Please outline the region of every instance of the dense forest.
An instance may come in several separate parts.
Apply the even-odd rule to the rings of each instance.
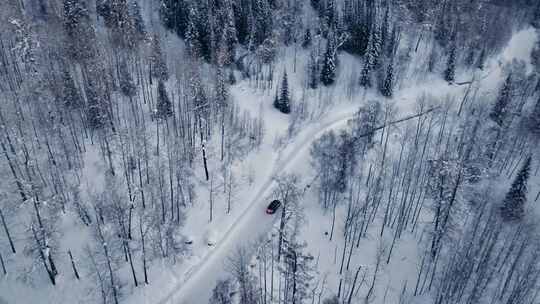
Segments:
[[[2,0],[0,7],[0,277],[0,303],[209,303],[213,304],[490,303],[540,303],[540,206],[540,1],[531,0]],[[282,204],[274,215],[263,214],[267,204],[277,198]]]

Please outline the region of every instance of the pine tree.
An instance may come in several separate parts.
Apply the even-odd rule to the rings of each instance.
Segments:
[[[201,37],[198,26],[198,13],[193,5],[189,10],[187,26],[185,36],[185,40],[187,52],[192,57],[196,58],[202,55]]]
[[[319,69],[319,63],[316,56],[314,51],[311,51],[310,54],[308,65],[308,87],[312,89],[316,89],[318,87],[320,74]]]
[[[99,15],[103,17],[105,26],[107,27],[111,34],[112,39],[111,40],[114,45],[122,48],[131,49],[135,48],[141,40],[141,37],[135,23],[136,21],[131,11],[127,0],[98,0],[96,3],[96,10]]]
[[[361,72],[359,84],[363,87],[366,88],[368,88],[372,86],[371,76],[371,72],[370,63],[366,61]]]
[[[447,62],[447,67],[444,74],[446,82],[453,83],[455,79],[455,75],[456,55],[456,51],[455,46],[452,46]]]
[[[452,36],[452,40],[450,48],[450,50],[447,62],[447,67],[444,73],[444,78],[447,82],[452,83],[453,83],[455,79],[456,61],[456,47],[457,49],[456,43],[455,32]]]
[[[230,1],[226,1],[224,5],[223,12],[221,13],[225,25],[223,29],[222,37],[226,52],[227,57],[224,63],[227,66],[234,62],[235,54],[235,49],[238,42],[238,36],[236,27],[235,22],[233,9]]]
[[[531,25],[538,29],[540,29],[540,2],[537,2],[533,17],[532,22],[531,20]]]
[[[94,57],[96,53],[95,44],[95,33],[90,20],[90,16],[84,0],[63,0],[64,11],[63,20],[63,24],[67,39],[66,50],[69,56],[76,61],[82,62],[90,59]]]
[[[234,70],[230,68],[229,73],[228,81],[230,85],[235,85],[236,83],[236,78],[234,74]]]
[[[540,97],[539,99],[536,103],[534,108],[529,118],[529,128],[534,135],[540,136]]]
[[[476,67],[481,70],[485,69],[484,68],[484,64],[486,59],[486,50],[487,49],[483,48],[478,58],[476,63]]]
[[[229,97],[229,91],[225,74],[225,72],[222,67],[218,67],[217,70],[215,90],[215,99],[218,107],[223,108],[227,106]]]
[[[394,25],[390,34],[389,38],[387,40],[386,44],[385,55],[388,57],[393,57],[397,48],[398,38],[399,33],[398,35],[399,28],[395,25]]]
[[[130,7],[130,12],[133,17],[133,26],[135,31],[136,39],[139,41],[143,41],[146,37],[147,32],[146,31],[146,27],[144,23],[144,20],[142,16],[140,7],[137,1],[133,1]]]
[[[196,113],[199,117],[207,118],[209,114],[209,104],[208,99],[199,74],[196,71],[190,80],[190,86],[192,102],[195,109]]]
[[[372,86],[371,72],[377,67],[380,55],[381,48],[380,33],[380,29],[374,29],[370,36],[368,47],[365,58],[364,65],[363,69],[362,69],[359,82],[362,87],[368,88]]]
[[[160,18],[163,23],[165,27],[175,32],[179,37],[184,38],[187,26],[187,23],[190,5],[184,0],[160,0],[159,6],[159,10]]]
[[[337,13],[334,0],[329,0],[322,3],[326,3],[326,5],[323,18],[328,29],[333,29],[337,21],[336,18]]]
[[[130,73],[127,65],[125,61],[121,61],[119,65],[118,78],[119,76],[119,83],[120,91],[127,97],[131,97],[135,96],[136,92],[136,87],[134,83],[133,79]]]
[[[253,43],[257,46],[261,45],[266,39],[270,38],[272,34],[273,24],[272,13],[271,8],[267,0],[254,0],[252,5],[253,17],[253,21],[252,28],[254,32],[252,34],[253,39]]]
[[[62,70],[62,74],[61,101],[63,105],[67,107],[74,108],[80,107],[83,103],[81,96],[76,88],[74,80],[71,74],[65,65],[63,65]]]
[[[389,47],[390,39],[393,37],[389,37],[390,23],[390,8],[391,7],[387,6],[384,17],[381,27],[380,33],[381,47],[382,45],[381,52],[381,53]]]
[[[524,217],[525,211],[525,206],[527,199],[527,184],[529,177],[530,173],[531,159],[530,155],[526,160],[513,182],[509,191],[504,199],[503,204],[500,208],[501,215],[503,219],[507,221],[512,221],[519,220]]]
[[[280,99],[277,89],[276,92],[274,96],[273,103],[274,108],[278,109],[279,111],[281,106],[280,103]]]
[[[374,19],[372,11],[372,7],[375,2],[373,1],[350,1],[348,0],[343,2],[343,16],[342,21],[346,32],[349,34],[350,38],[345,41],[343,45],[343,49],[351,53],[356,54],[361,56],[365,56],[369,43],[370,34],[375,20]]]
[[[155,34],[152,40],[152,48],[150,58],[150,62],[151,76],[159,80],[165,81],[169,79],[168,71],[163,54],[161,48],[159,36]]]
[[[308,48],[312,43],[312,39],[310,29],[306,29],[306,31],[303,39],[302,46],[304,48]]]
[[[507,112],[508,106],[511,100],[512,88],[512,75],[510,74],[506,79],[503,87],[500,92],[496,102],[492,110],[489,115],[490,119],[492,120],[500,126],[503,126],[507,116]]]
[[[287,72],[285,71],[283,76],[279,98],[274,106],[283,113],[287,114],[291,112],[290,103],[289,87],[288,83]]]
[[[85,88],[85,94],[87,98],[87,102],[86,115],[89,126],[94,129],[98,129],[102,128],[105,124],[106,118],[104,107],[103,96],[102,97],[101,87],[99,83],[99,80],[94,77],[90,77],[86,83]]]
[[[393,60],[391,59],[388,65],[386,72],[386,77],[383,84],[381,88],[381,94],[386,97],[390,97],[389,98],[393,96],[393,84],[394,80],[393,69]]]
[[[379,26],[375,26],[375,28],[373,34],[373,38],[372,47],[368,50],[369,52],[368,56],[371,56],[370,60],[372,67],[372,69],[375,69],[379,67],[380,57],[383,45],[382,39],[381,36],[381,29]]]
[[[321,82],[326,86],[332,85],[335,81],[336,75],[336,70],[335,53],[333,45],[328,41],[327,48],[323,60],[321,74]]]
[[[245,7],[238,5],[234,5],[232,9],[233,10],[234,20],[235,27],[238,40],[239,43],[247,46],[249,38],[249,19],[250,19],[249,15],[251,10],[249,10]]]
[[[467,53],[467,57],[465,58],[465,62],[464,62],[466,66],[472,67],[474,65],[475,61],[476,52],[475,51],[476,47],[472,46],[470,46],[468,51]]]
[[[161,79],[158,83],[157,107],[156,112],[156,116],[164,119],[171,116],[172,114],[172,105],[167,93],[165,86],[162,80]]]

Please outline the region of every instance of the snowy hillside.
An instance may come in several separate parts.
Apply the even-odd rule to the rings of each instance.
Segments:
[[[540,214],[540,77],[540,5],[526,1],[436,1],[292,0],[147,1],[107,0],[10,0],[0,4],[4,24],[0,25],[0,169],[4,176],[0,182],[0,303],[266,304],[443,303],[539,303],[540,254],[538,218]],[[267,210],[272,200],[279,200],[279,208]]]

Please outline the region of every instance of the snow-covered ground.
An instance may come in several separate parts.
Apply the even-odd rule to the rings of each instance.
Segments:
[[[194,240],[190,255],[173,266],[157,261],[150,267],[150,285],[131,290],[124,303],[142,304],[167,303],[207,303],[216,281],[226,276],[225,261],[237,246],[249,243],[270,232],[277,217],[265,214],[264,210],[269,201],[274,177],[285,172],[293,172],[301,175],[301,186],[307,185],[313,178],[314,174],[310,166],[309,148],[314,141],[327,130],[345,128],[346,122],[362,104],[371,99],[382,98],[373,92],[347,92],[346,81],[339,81],[337,86],[325,91],[308,91],[304,93],[301,87],[304,80],[305,62],[299,59],[296,73],[292,73],[292,50],[286,50],[286,59],[277,65],[283,69],[287,67],[295,100],[305,99],[314,103],[326,103],[326,111],[312,115],[292,138],[288,138],[288,117],[277,112],[272,106],[273,91],[262,93],[254,89],[246,82],[241,82],[232,88],[232,95],[242,109],[265,118],[265,137],[261,146],[234,165],[234,171],[239,181],[239,185],[230,214],[226,214],[226,204],[223,195],[217,195],[213,221],[208,220],[208,183],[202,182],[197,185],[198,199],[187,215],[187,221],[183,231]],[[314,202],[317,198],[311,189],[304,198],[304,202],[307,224],[302,231],[302,236],[309,244],[308,250],[317,257],[319,274],[329,273],[334,267],[335,253],[342,241],[338,237],[330,244],[324,234],[328,229],[329,219]],[[47,303],[77,303],[77,293],[85,293],[84,282],[73,282],[67,276],[60,280],[57,287],[51,286],[29,290],[20,283],[12,280],[0,281],[0,303],[35,303],[33,299],[43,299]],[[537,38],[536,32],[530,28],[516,33],[501,55],[490,59],[485,72],[478,72],[480,92],[491,92],[502,83],[502,65],[515,60],[523,60],[530,70],[530,52]],[[455,86],[449,85],[437,75],[431,75],[421,83],[405,80],[394,99],[385,101],[396,105],[400,117],[413,113],[416,100],[424,94],[440,97],[455,96],[457,104],[467,89],[467,85]],[[405,236],[396,249],[397,259],[384,269],[381,284],[392,286],[386,303],[393,303],[403,281],[415,274],[417,265],[416,241],[413,236]],[[89,189],[103,187],[103,172],[96,151],[89,150],[85,159],[86,167],[96,172],[85,172],[92,180],[83,179]],[[371,267],[377,246],[378,239],[368,237],[355,256],[355,265],[362,264]],[[360,60],[344,53],[340,59],[340,80],[346,79],[361,68]],[[78,231],[71,231],[64,241],[72,246],[79,244],[80,249],[76,253],[81,253],[84,246],[80,242],[86,238],[77,235]],[[206,245],[205,238],[210,231],[215,234],[216,246]],[[473,71],[464,71],[458,75],[459,81],[470,81]],[[211,174],[219,169],[217,163],[210,163]],[[66,221],[64,231],[70,231],[71,224]],[[300,51],[297,58],[307,58],[306,54]],[[330,292],[335,292],[336,286],[328,286]],[[377,297],[377,303],[381,303],[382,297]]]
[[[152,291],[153,287],[142,289],[144,296],[135,293],[129,302],[158,303],[206,303],[217,280],[228,275],[224,265],[227,258],[237,246],[254,242],[262,235],[270,233],[276,217],[265,214],[264,210],[270,199],[269,195],[273,185],[272,177],[287,172],[301,174],[303,185],[307,185],[314,175],[309,164],[309,148],[312,142],[326,131],[345,127],[346,122],[363,103],[371,98],[380,98],[372,92],[361,92],[351,98],[345,94],[345,88],[334,88],[332,98],[332,109],[316,121],[309,122],[296,137],[288,141],[284,149],[274,150],[273,139],[286,132],[287,121],[285,117],[273,109],[271,105],[272,96],[258,93],[242,82],[233,88],[233,94],[243,107],[264,116],[267,133],[263,144],[259,150],[248,157],[243,163],[253,166],[255,173],[255,183],[239,193],[233,214],[226,216],[219,216],[211,224],[207,224],[207,207],[200,207],[200,216],[193,216],[194,212],[190,213],[186,231],[193,231],[197,235],[196,239],[201,239],[205,229],[211,229],[218,232],[217,245],[210,248],[201,242],[194,250],[194,256],[174,271],[175,275],[163,275],[156,284],[162,292],[156,293]],[[324,234],[328,229],[330,218],[323,213],[318,205],[311,203],[317,199],[312,190],[304,198],[307,222],[302,235],[309,244],[309,251],[318,258],[318,267],[321,274],[327,273],[333,269],[336,249],[339,253],[339,237],[330,244]],[[530,66],[530,52],[537,38],[536,31],[527,29],[515,34],[501,55],[490,59],[485,72],[481,72],[480,83],[476,85],[484,92],[491,92],[500,86],[503,65],[514,60],[523,61]],[[414,276],[417,269],[416,239],[412,236],[405,236],[396,249],[397,260],[383,269],[382,284],[391,286],[387,301],[395,300],[404,281]],[[465,92],[466,86],[451,86],[439,77],[435,76],[427,82],[414,84],[405,83],[404,87],[391,102],[395,102],[401,116],[413,113],[415,101],[425,93],[434,97],[457,96],[456,104]],[[355,256],[355,265],[361,263],[368,268],[372,266],[378,242],[377,238],[368,237],[368,241],[362,242],[362,249]],[[345,54],[341,59],[342,77],[361,65],[354,57]],[[302,79],[299,75],[295,86],[291,86],[293,92],[299,92]],[[473,78],[470,72],[463,72],[459,77],[465,81],[469,81]],[[337,286],[328,286],[331,291],[336,292]],[[282,65],[291,67],[290,60]],[[307,93],[316,95],[315,91]],[[382,301],[380,296],[376,302]]]

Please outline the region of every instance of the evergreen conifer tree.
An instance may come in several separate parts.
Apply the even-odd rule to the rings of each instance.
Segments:
[[[226,52],[227,57],[224,63],[227,66],[234,62],[235,54],[235,48],[238,42],[238,36],[234,16],[232,5],[230,1],[225,2],[223,10],[226,10],[222,13],[224,21],[224,25],[225,23],[222,33],[222,37]]]
[[[141,13],[140,7],[137,1],[133,1],[130,7],[131,14],[133,17],[133,25],[137,41],[143,41],[146,37],[147,32],[146,31],[146,27],[144,23],[144,20]]]
[[[316,89],[318,87],[320,74],[319,69],[319,64],[315,54],[315,52],[311,51],[309,60],[308,65],[308,87],[312,89]]]
[[[334,48],[331,42],[329,41],[323,60],[321,74],[321,82],[326,86],[332,85],[335,81],[336,75],[336,70],[335,53]]]
[[[306,31],[303,39],[302,46],[303,48],[307,48],[312,45],[312,40],[311,33],[309,29],[306,29]]]
[[[530,175],[531,157],[529,156],[518,173],[512,184],[510,189],[506,195],[503,204],[500,208],[501,215],[503,219],[507,221],[512,221],[519,220],[524,217],[525,211],[525,206],[527,199],[527,183]]]
[[[198,13],[194,6],[192,6],[189,11],[187,26],[185,36],[185,40],[187,52],[190,56],[196,58],[201,55],[202,47],[200,42],[201,38],[201,34],[199,33],[198,22]]]
[[[187,22],[189,11],[189,7],[188,3],[184,0],[160,0],[159,7],[159,12],[160,18],[163,23],[165,27],[175,32],[179,37],[184,38],[187,26]]]
[[[476,67],[481,70],[485,69],[484,68],[484,64],[486,59],[486,50],[487,49],[483,48],[478,58],[476,63]]]
[[[360,84],[361,87],[368,88],[372,86],[371,76],[371,72],[370,63],[367,61],[366,61],[361,72],[359,84]]]
[[[455,32],[452,36],[452,42],[451,40],[450,50],[447,62],[447,67],[444,73],[444,78],[447,82],[452,83],[453,83],[455,79],[456,61],[456,52],[457,50]]]
[[[533,17],[533,19],[531,22],[531,26],[532,24],[535,28],[540,29],[540,2],[537,2]]]
[[[366,54],[363,68],[361,72],[360,79],[360,86],[367,88],[372,86],[371,73],[378,65],[381,50],[380,29],[378,28],[374,28],[371,33]]]
[[[157,106],[156,112],[156,116],[164,119],[171,116],[172,114],[172,105],[167,93],[163,80],[159,80],[158,85]]]
[[[150,56],[150,72],[152,77],[162,81],[166,81],[169,78],[168,71],[164,57],[161,48],[159,36],[155,34],[152,40],[152,48]]]
[[[73,59],[80,62],[88,60],[94,57],[96,52],[95,47],[95,33],[90,20],[90,16],[84,0],[63,0],[64,11],[63,20],[63,24],[67,39],[66,48],[68,55]]]
[[[391,32],[386,40],[386,44],[385,55],[388,57],[394,56],[395,52],[397,48],[398,33],[399,29],[395,24],[392,28]]]
[[[229,74],[228,81],[230,85],[232,85],[236,84],[236,78],[234,74],[234,70],[232,69],[229,70]]]
[[[529,118],[529,128],[533,134],[540,136],[540,97],[539,99],[536,103],[534,108]]]
[[[218,107],[223,108],[227,106],[227,104],[229,97],[229,89],[228,89],[226,77],[224,69],[222,67],[218,67],[216,75],[215,96],[215,100],[217,104]]]
[[[371,69],[375,69],[379,67],[381,51],[382,51],[383,43],[381,35],[381,29],[379,26],[375,26],[373,33],[372,45],[370,49],[368,50],[369,52],[368,56],[370,56]]]
[[[90,77],[86,82],[85,89],[85,94],[87,98],[87,102],[86,113],[87,121],[89,126],[94,129],[98,129],[102,128],[105,124],[105,110],[103,109],[103,105],[101,87],[99,83],[99,80],[94,77]]]
[[[274,108],[278,109],[279,111],[281,106],[280,103],[280,97],[278,93],[278,89],[276,87],[276,91],[274,97],[273,104]]]
[[[251,27],[253,31],[251,35],[253,40],[252,42],[257,46],[261,45],[265,40],[271,37],[273,24],[272,13],[271,8],[267,0],[254,0],[252,6],[252,10],[253,14]]]
[[[386,77],[383,83],[381,90],[381,94],[386,97],[390,97],[389,98],[393,96],[393,84],[394,80],[393,69],[393,60],[391,59],[388,65],[386,73]]]
[[[334,0],[330,0],[322,2],[327,4],[326,5],[324,12],[324,20],[329,30],[335,27],[336,21],[336,13],[337,15],[336,6]]]
[[[61,96],[61,100],[62,104],[68,107],[73,108],[79,107],[83,104],[81,96],[76,88],[74,80],[71,74],[68,69],[64,66],[62,69],[62,79]]]
[[[511,100],[512,86],[512,75],[510,74],[506,79],[503,87],[500,92],[496,102],[492,110],[489,115],[490,119],[492,120],[500,126],[503,126],[507,116],[507,109],[509,104]]]
[[[191,97],[192,99],[193,105],[198,116],[207,119],[209,114],[209,107],[210,107],[205,89],[203,85],[198,71],[196,71],[190,80]]]
[[[286,114],[290,113],[291,110],[290,101],[289,84],[288,83],[287,73],[285,70],[283,77],[281,87],[281,89],[278,102],[278,107],[277,107],[281,112]]]
[[[382,48],[381,49],[381,53],[388,48],[390,42],[389,40],[393,37],[389,37],[390,23],[390,10],[389,6],[387,6],[384,17],[381,27],[380,34],[381,40],[381,44]]]
[[[119,83],[120,91],[127,97],[131,97],[135,96],[136,92],[136,87],[134,83],[133,79],[128,69],[128,67],[125,61],[122,61],[119,65],[119,73],[118,71]]]
[[[135,48],[142,39],[142,38],[135,25],[136,21],[127,0],[98,0],[96,3],[96,10],[99,15],[103,17],[105,26],[107,27],[111,34],[111,42],[116,46],[123,48],[131,49]],[[140,12],[138,12],[141,19],[137,21],[138,22],[142,21],[142,17],[140,16]]]

